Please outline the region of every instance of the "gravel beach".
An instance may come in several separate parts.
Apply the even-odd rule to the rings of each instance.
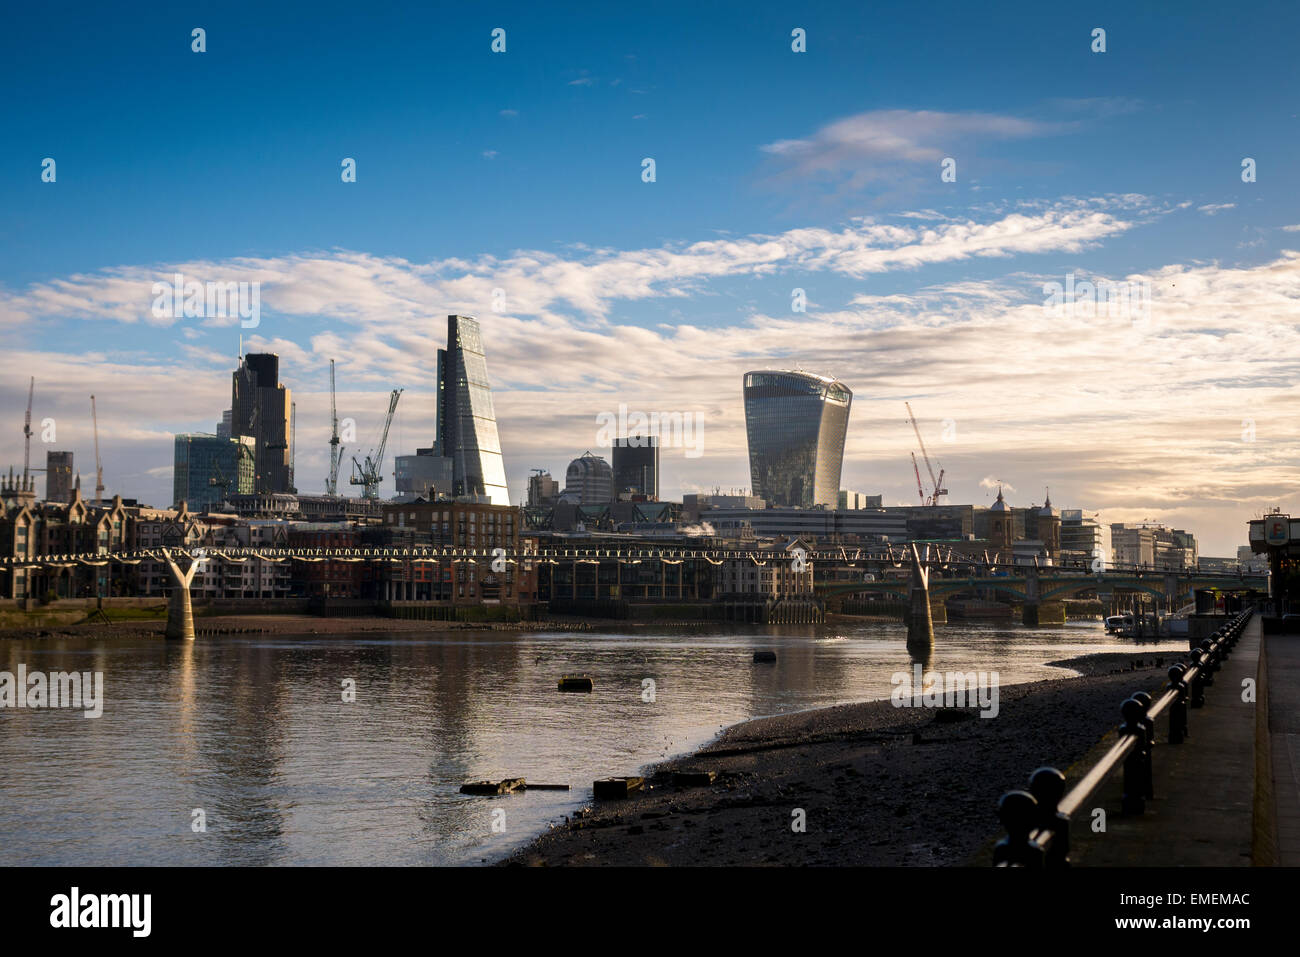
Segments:
[[[982,720],[974,710],[956,713],[870,702],[751,720],[732,727],[696,754],[649,768],[646,788],[627,799],[596,802],[501,863],[508,865],[793,865],[944,866],[975,864],[999,831],[995,805],[1004,791],[1025,786],[1030,772],[1046,763],[1065,771],[1118,724],[1120,701],[1137,691],[1159,689],[1175,656],[1169,652],[1095,655],[1052,663],[1079,671],[1079,676],[1001,687],[998,716]],[[718,774],[713,786],[678,788],[670,783],[673,770],[704,769]],[[792,827],[801,809],[807,829],[800,833]]]

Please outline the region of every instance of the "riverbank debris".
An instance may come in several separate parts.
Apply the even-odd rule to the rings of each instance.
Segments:
[[[564,675],[559,679],[558,686],[558,690],[569,692],[591,692],[594,688],[594,682],[591,675]]]
[[[673,772],[672,783],[674,787],[700,787],[712,785],[716,780],[718,772],[711,770],[686,769]]]
[[[625,799],[633,792],[639,790],[644,783],[643,777],[628,776],[597,780],[593,782],[593,797],[599,800],[618,799]]]
[[[518,790],[526,790],[525,780],[521,778],[508,778],[498,782],[484,781],[470,782],[461,786],[460,793],[475,795],[499,795],[509,793]]]
[[[776,660],[776,653],[772,651],[757,651],[753,653],[753,663],[774,663]]]
[[[526,791],[535,790],[558,791],[569,791],[572,787],[568,784],[526,784],[522,789]]]

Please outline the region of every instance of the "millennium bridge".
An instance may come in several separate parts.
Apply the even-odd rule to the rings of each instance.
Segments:
[[[162,563],[172,572],[167,637],[194,638],[189,586],[204,561],[218,559],[224,562],[350,562],[486,566],[495,572],[504,572],[508,566],[571,565],[576,579],[579,566],[660,564],[664,569],[696,562],[716,566],[738,561],[760,566],[789,563],[795,571],[812,570],[814,595],[823,599],[853,597],[893,598],[908,604],[909,639],[932,639],[932,620],[941,616],[945,598],[964,593],[1006,597],[1022,604],[1024,622],[1030,626],[1064,620],[1062,599],[1089,594],[1106,595],[1121,592],[1150,595],[1175,608],[1190,600],[1197,589],[1226,593],[1265,592],[1267,577],[1096,565],[1096,570],[1003,562],[986,554],[977,557],[937,545],[873,546],[809,545],[796,542],[784,547],[657,545],[634,543],[551,546],[518,549],[432,545],[428,546],[333,548],[329,547],[189,546],[0,558],[0,572],[26,568],[56,569],[73,566],[134,565],[147,560]]]

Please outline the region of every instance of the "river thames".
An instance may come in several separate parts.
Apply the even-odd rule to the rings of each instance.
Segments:
[[[728,725],[762,715],[890,696],[892,675],[913,669],[901,624],[844,624],[696,631],[557,633],[471,632],[383,637],[221,637],[180,644],[147,639],[0,641],[0,670],[103,672],[105,699],[102,717],[86,719],[79,710],[0,709],[0,841],[9,865],[443,865],[493,862],[589,801],[594,778],[635,773],[650,762],[695,750]],[[1002,685],[1069,675],[1046,662],[1097,652],[1134,650],[1134,645],[1105,634],[1099,622],[1038,629],[1009,625],[938,625],[930,669],[998,672]],[[534,791],[493,798],[462,796],[457,790],[465,781],[505,777],[573,786],[570,792]],[[563,673],[588,673],[596,680],[592,694],[559,694],[555,683]],[[776,651],[776,664],[754,664],[757,649]],[[1186,642],[1168,641],[1141,650],[1185,650]],[[355,702],[343,701],[347,681],[355,681]],[[200,810],[207,830],[192,829]]]

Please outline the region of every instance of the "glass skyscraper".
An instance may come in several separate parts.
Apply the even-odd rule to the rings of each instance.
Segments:
[[[852,392],[838,380],[801,372],[756,371],[744,375],[744,396],[752,491],[773,506],[836,508]]]
[[[189,509],[195,511],[211,506],[219,506],[227,496],[255,493],[255,440],[251,437],[234,438],[203,434],[176,434],[174,443],[173,503],[186,502]]]
[[[451,315],[448,319],[447,348],[438,352],[437,415],[438,434],[434,453],[452,460],[452,497],[469,498],[498,505],[510,505],[504,467],[478,322],[470,317]]]

